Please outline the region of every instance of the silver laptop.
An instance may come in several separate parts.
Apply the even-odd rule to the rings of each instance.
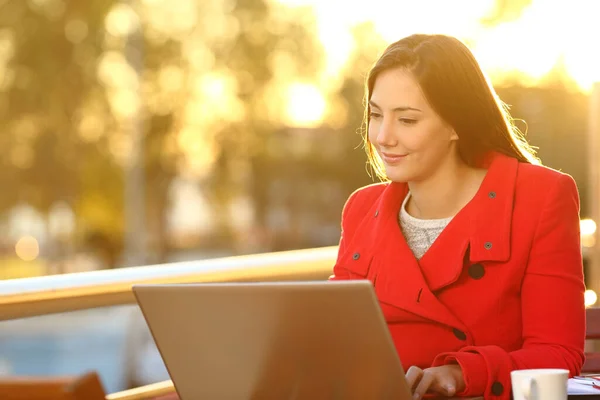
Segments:
[[[231,283],[154,285],[134,285],[134,293],[181,400],[220,399],[411,399],[404,373],[370,282],[366,281],[324,282]]]

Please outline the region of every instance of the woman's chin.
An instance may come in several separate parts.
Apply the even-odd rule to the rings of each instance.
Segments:
[[[411,174],[407,173],[406,169],[395,167],[386,167],[386,175],[389,180],[393,182],[403,183],[408,182],[411,180]]]

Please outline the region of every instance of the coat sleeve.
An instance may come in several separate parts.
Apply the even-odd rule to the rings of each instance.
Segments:
[[[570,377],[579,373],[584,361],[585,322],[584,287],[579,225],[579,197],[574,180],[569,175],[561,175],[556,181],[547,198],[537,226],[521,288],[523,344],[521,349],[509,353],[497,346],[468,346],[457,352],[442,353],[433,361],[433,366],[456,363],[461,366],[466,386],[461,396],[484,395],[486,399],[509,399],[511,392],[510,371],[518,369],[549,368],[569,369]]]

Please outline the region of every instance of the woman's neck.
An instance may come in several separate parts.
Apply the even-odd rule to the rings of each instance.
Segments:
[[[450,165],[443,166],[433,175],[425,180],[417,182],[409,182],[408,184],[411,195],[407,205],[407,211],[411,216],[422,219],[441,219],[454,216],[475,196],[485,175],[485,170],[472,168],[461,162]]]

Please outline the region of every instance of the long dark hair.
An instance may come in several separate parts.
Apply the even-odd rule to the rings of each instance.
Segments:
[[[402,39],[388,46],[369,72],[366,84],[366,103],[365,120],[368,126],[364,134],[365,147],[369,161],[377,176],[386,180],[385,171],[382,163],[368,139],[369,102],[375,82],[379,74],[384,71],[398,68],[407,70],[414,76],[429,103],[436,113],[455,130],[459,138],[458,143],[459,154],[465,163],[471,166],[477,166],[490,151],[495,151],[515,158],[522,162],[539,163],[534,151],[514,123],[506,105],[498,97],[490,82],[486,78],[472,52],[458,39],[444,35],[435,35],[415,34]]]

